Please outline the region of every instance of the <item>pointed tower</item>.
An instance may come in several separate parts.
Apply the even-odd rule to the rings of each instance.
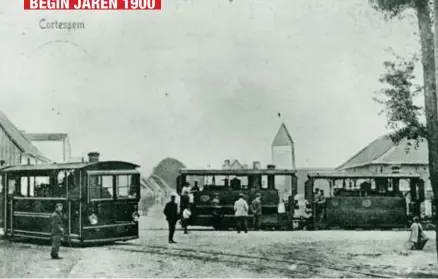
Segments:
[[[295,169],[295,160],[294,147],[294,143],[291,136],[284,123],[282,123],[272,144],[272,162],[276,167],[278,169]]]
[[[272,164],[274,164],[277,169],[282,169],[295,170],[295,162],[294,143],[291,136],[283,122],[279,129],[275,138],[272,144]],[[276,187],[279,191],[279,198],[282,199],[287,198],[291,193],[291,178],[284,176],[278,176],[275,181]]]

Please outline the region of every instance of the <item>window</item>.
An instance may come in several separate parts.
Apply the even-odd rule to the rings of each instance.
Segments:
[[[261,188],[263,189],[267,189],[268,187],[268,177],[265,175],[262,176]]]
[[[113,176],[109,175],[105,175],[103,176],[90,176],[89,187],[89,191],[90,199],[112,199],[113,197]]]
[[[37,197],[50,197],[52,196],[51,189],[50,181],[50,177],[46,176],[40,176],[38,177],[32,177],[31,180],[31,185],[33,185],[34,196]]]
[[[14,178],[15,179],[9,179],[8,184],[8,194],[11,195],[16,195],[21,196],[20,188],[18,183],[17,182],[18,180]]]
[[[117,197],[120,198],[136,198],[137,196],[137,190],[139,185],[135,182],[135,177],[132,175],[118,175],[117,177],[116,175],[117,189]]]

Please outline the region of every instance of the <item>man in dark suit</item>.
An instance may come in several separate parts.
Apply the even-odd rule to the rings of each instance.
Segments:
[[[178,206],[175,202],[175,198],[176,196],[177,195],[173,194],[171,196],[171,200],[167,203],[164,209],[164,214],[168,223],[169,230],[169,234],[168,239],[169,243],[176,243],[173,239],[173,238],[175,231],[176,224],[179,218],[178,213]]]
[[[51,254],[51,258],[54,259],[61,259],[59,256],[59,250],[62,238],[63,238],[64,234],[63,217],[62,218],[63,204],[61,203],[57,203],[55,207],[55,211],[51,216],[51,235],[52,241]]]

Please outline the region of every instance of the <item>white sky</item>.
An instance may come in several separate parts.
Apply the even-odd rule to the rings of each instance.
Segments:
[[[164,157],[171,156],[183,161],[188,166],[220,166],[225,158],[237,158],[244,164],[258,159],[264,165],[270,162],[270,145],[280,125],[276,112],[281,112],[295,142],[296,166],[337,167],[371,141],[385,132],[385,118],[377,115],[381,107],[372,101],[373,92],[381,87],[377,81],[383,70],[382,62],[391,55],[384,50],[391,46],[399,54],[409,54],[419,49],[415,20],[409,19],[386,22],[362,0],[236,0],[231,4],[226,0],[163,0],[162,11],[23,11],[22,1],[0,1],[0,30],[2,37],[0,45],[0,107],[19,128],[31,132],[69,132],[73,156],[80,156],[89,151],[100,151],[102,159],[120,159],[139,163],[147,172]],[[73,31],[39,29],[38,22],[42,19],[65,21],[84,21],[86,29]],[[80,46],[62,43],[43,44],[58,40],[68,40]]]

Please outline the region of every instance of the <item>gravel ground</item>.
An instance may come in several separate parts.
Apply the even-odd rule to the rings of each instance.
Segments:
[[[62,247],[61,254],[65,259],[55,262],[49,258],[50,246],[0,241],[3,256],[1,260],[0,277],[71,277],[75,278],[86,277],[194,277],[202,278],[221,277],[282,277],[366,277],[367,274],[354,272],[370,273],[400,277],[438,277],[437,257],[434,250],[435,237],[433,232],[426,232],[431,239],[423,251],[411,251],[407,249],[408,232],[386,231],[270,231],[250,232],[246,234],[238,234],[234,231],[220,232],[209,230],[195,230],[184,236],[181,231],[177,231],[175,239],[178,243],[173,245],[167,244],[167,234],[164,221],[161,215],[161,208],[150,211],[150,216],[141,218],[141,237],[137,240],[110,246],[79,248]]]

